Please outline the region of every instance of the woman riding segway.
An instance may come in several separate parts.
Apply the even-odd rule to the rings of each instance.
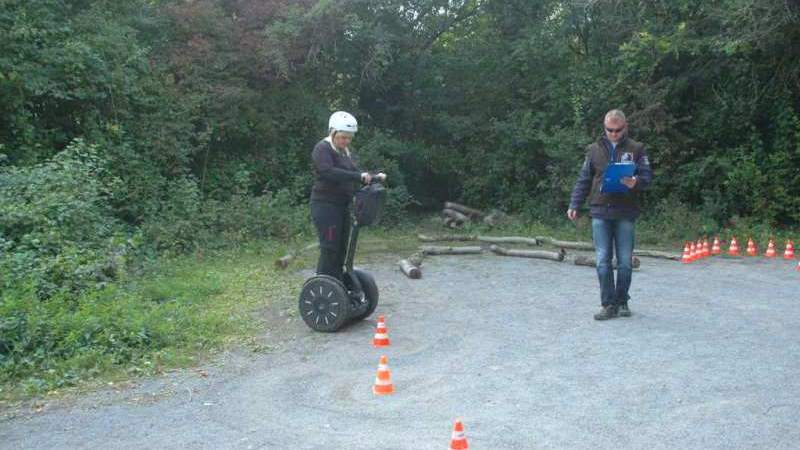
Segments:
[[[349,317],[349,305],[342,305],[339,301],[323,302],[315,299],[321,295],[338,298],[360,297],[362,303],[369,286],[361,287],[359,277],[353,281],[344,268],[350,239],[352,222],[350,206],[359,183],[366,185],[376,181],[385,181],[385,173],[372,174],[358,170],[348,146],[357,130],[357,122],[354,116],[344,111],[337,111],[329,117],[329,135],[316,144],[312,153],[314,180],[310,200],[311,217],[319,235],[320,253],[315,277],[307,281],[301,294],[300,309],[307,324],[318,331],[334,331],[342,326]],[[352,257],[347,261],[352,265]]]

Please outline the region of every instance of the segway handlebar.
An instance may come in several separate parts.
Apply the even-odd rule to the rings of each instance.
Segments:
[[[381,171],[375,172],[377,173],[368,172],[370,176],[370,182],[364,185],[370,185],[383,183],[385,180],[385,176],[383,180],[379,179],[378,180],[377,174],[380,173],[384,173]]]

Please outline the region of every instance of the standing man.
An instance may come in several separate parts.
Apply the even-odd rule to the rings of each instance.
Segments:
[[[632,272],[632,262],[636,219],[640,213],[639,202],[639,193],[649,185],[652,179],[652,173],[643,144],[627,137],[627,122],[623,111],[613,109],[606,114],[604,120],[604,134],[594,143],[588,146],[585,160],[573,189],[567,214],[568,218],[573,221],[577,218],[577,211],[589,194],[590,214],[592,221],[592,232],[597,262],[597,272],[601,293],[602,310],[593,316],[597,320],[606,320],[619,316],[628,318],[631,314],[628,304]],[[610,162],[627,162],[635,164],[634,176],[624,177],[619,181],[627,188],[625,192],[603,192],[603,175]],[[615,284],[612,261],[615,252],[617,263],[617,275]]]

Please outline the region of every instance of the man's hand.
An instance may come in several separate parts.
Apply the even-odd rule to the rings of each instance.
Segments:
[[[371,182],[372,176],[367,172],[363,172],[361,175],[361,180],[363,184],[368,184]]]
[[[380,172],[375,175],[379,182],[383,182],[386,180],[387,176],[385,173],[381,172]]]
[[[577,210],[573,209],[568,209],[567,213],[567,217],[572,221],[575,221],[577,217]]]
[[[633,189],[636,184],[637,184],[638,180],[636,176],[632,176],[634,177],[623,177],[621,180],[622,184],[623,184],[630,189]]]

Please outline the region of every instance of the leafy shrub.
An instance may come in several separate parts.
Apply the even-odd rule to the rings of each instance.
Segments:
[[[0,383],[20,383],[28,392],[38,392],[76,383],[112,368],[147,366],[152,362],[146,358],[157,357],[162,350],[188,345],[205,346],[215,339],[228,316],[218,311],[206,311],[205,301],[221,291],[221,282],[215,275],[171,274],[169,279],[157,278],[148,283],[122,291],[112,287],[76,296],[55,295],[47,301],[41,301],[33,285],[18,285],[0,294]]]
[[[222,236],[224,243],[237,244],[250,240],[273,239],[288,239],[308,232],[310,222],[307,205],[294,205],[293,193],[286,189],[282,189],[275,192],[267,192],[260,196],[242,195],[235,195],[226,201],[209,200],[204,203],[201,213],[201,217],[205,230],[209,234],[207,242],[212,242]]]
[[[383,224],[396,223],[406,220],[406,212],[409,207],[419,204],[410,192],[406,184],[405,171],[401,169],[401,162],[406,161],[411,162],[415,157],[416,147],[393,137],[389,134],[377,131],[368,136],[360,143],[357,153],[360,167],[373,172],[381,171],[387,174],[387,201],[382,216]]]
[[[674,198],[667,198],[654,205],[645,207],[637,229],[637,242],[644,244],[660,244],[669,243],[675,248],[682,248],[683,242],[703,236],[708,236],[714,234],[718,227],[715,221],[707,215],[692,210],[685,204]]]
[[[65,150],[49,161],[29,167],[0,167],[0,236],[3,242],[0,263],[5,285],[16,279],[32,279],[39,297],[48,297],[58,292],[76,292],[103,283],[116,276],[120,263],[128,249],[123,227],[114,217],[106,199],[106,192],[103,181],[107,176],[98,148],[77,139]]]
[[[145,242],[159,251],[168,251],[174,253],[180,253],[192,250],[195,246],[200,234],[202,224],[198,217],[201,210],[201,196],[196,182],[191,177],[182,177],[168,182],[162,191],[162,196],[156,204],[155,209],[149,213],[141,227]]]

